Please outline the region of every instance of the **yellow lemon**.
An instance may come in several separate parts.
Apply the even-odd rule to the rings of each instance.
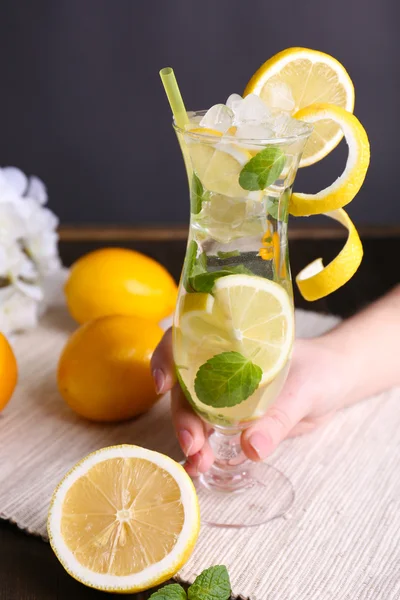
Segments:
[[[80,324],[106,315],[118,314],[131,315],[158,321],[171,314],[175,305],[177,294],[177,287],[172,277],[163,266],[151,258],[133,250],[118,248],[106,248],[89,253],[82,257],[73,265],[65,287],[65,292],[68,308],[73,318]]]
[[[0,333],[0,411],[5,407],[11,398],[17,382],[18,374],[17,362],[12,349],[6,337]]]
[[[102,449],[89,455],[77,464],[65,477],[56,489],[52,498],[48,519],[48,531],[50,543],[58,559],[70,575],[87,586],[112,593],[130,593],[139,592],[164,582],[174,575],[188,559],[192,552],[199,533],[200,520],[197,496],[192,482],[182,466],[163,454],[132,445],[122,445]]]
[[[148,410],[157,400],[150,369],[150,360],[153,352],[163,334],[163,330],[154,322],[131,316],[111,315],[85,324],[72,334],[63,351],[59,360],[57,377],[59,390],[66,403],[79,415],[95,421],[120,421],[134,417]]]
[[[293,47],[282,51],[265,62],[256,72],[250,80],[244,92],[244,96],[250,93],[258,94],[268,105],[275,104],[275,108],[283,108],[289,111],[293,115],[301,109],[317,102],[333,104],[352,112],[354,108],[354,86],[347,72],[341,63],[331,56],[322,52],[306,48]],[[342,131],[336,123],[329,120],[322,120],[315,124],[313,132],[308,141],[302,156],[300,167],[312,165],[322,159],[334,149],[343,137]]]

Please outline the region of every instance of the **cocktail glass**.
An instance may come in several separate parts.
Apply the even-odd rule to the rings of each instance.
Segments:
[[[299,124],[295,135],[274,139],[237,139],[234,129],[223,135],[219,132],[192,126],[183,128],[173,124],[182,150],[189,181],[191,208],[189,236],[173,327],[173,346],[177,375],[185,396],[204,423],[216,461],[208,472],[195,479],[203,522],[217,526],[238,527],[259,525],[286,513],[295,498],[293,488],[287,477],[276,468],[263,462],[255,463],[246,459],[241,448],[240,437],[243,430],[262,417],[279,395],[288,373],[294,334],[294,311],[288,249],[288,217],[291,192],[304,146],[311,132],[311,125]],[[189,113],[192,125],[198,123],[205,112]]]

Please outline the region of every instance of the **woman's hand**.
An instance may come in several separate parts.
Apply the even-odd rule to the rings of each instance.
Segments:
[[[243,431],[241,439],[243,451],[252,460],[262,460],[269,456],[285,438],[309,432],[327,421],[337,410],[392,387],[400,385],[399,355],[400,351],[400,286],[396,286],[392,291],[357,315],[345,321],[333,330],[318,338],[296,340],[289,375],[280,395],[263,417]],[[170,329],[164,336],[152,358],[152,369],[157,392],[164,393],[172,388],[172,417],[177,436],[183,451],[187,457],[187,469],[191,476],[208,470],[214,460],[208,441],[209,427],[197,416],[186,401],[174,375],[171,333]]]
[[[337,409],[342,407],[347,395],[345,383],[342,376],[346,367],[342,355],[334,350],[323,338],[296,341],[289,375],[281,394],[263,417],[243,431],[241,439],[244,453],[252,460],[257,461],[262,460],[269,456],[285,438],[309,432],[329,419]],[[164,393],[172,388],[171,403],[173,424],[181,447],[187,458],[187,469],[191,476],[208,470],[213,461],[213,455],[207,439],[210,427],[201,420],[191,408],[175,380],[172,354],[171,329],[164,336],[153,356],[152,367],[157,393]]]

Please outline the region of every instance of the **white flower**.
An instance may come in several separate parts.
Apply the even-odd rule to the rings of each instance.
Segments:
[[[26,195],[27,196],[34,199],[41,205],[45,205],[48,199],[46,186],[38,177],[32,176],[29,179],[27,188]]]
[[[0,331],[7,336],[15,332],[35,327],[38,320],[38,303],[34,299],[27,296],[19,291],[14,289],[12,286],[0,289]]]
[[[20,197],[24,195],[26,191],[28,184],[28,180],[25,174],[21,170],[16,167],[4,167],[2,170],[3,176],[9,185],[16,193]]]
[[[41,288],[37,285],[38,279],[38,272],[36,266],[29,258],[26,253],[22,251],[18,245],[15,244],[7,247],[0,247],[0,276],[8,280],[10,285],[29,296],[39,301],[42,299]]]
[[[0,202],[0,245],[9,245],[16,242],[24,237],[26,229],[24,222],[20,215],[15,202]]]
[[[52,211],[43,206],[47,201],[47,192],[44,183],[37,177],[27,178],[23,172],[15,167],[7,167],[0,170],[0,243],[9,243],[10,239],[19,240],[37,267],[40,275],[48,275],[60,268],[60,263],[57,246],[58,238],[56,231],[59,221]]]
[[[47,191],[43,182],[37,177],[28,177],[17,167],[6,167],[0,170],[0,286],[0,325],[0,331],[10,332],[36,325],[39,312],[39,303],[43,301],[42,278],[59,270],[61,265],[58,253],[58,237],[57,232],[58,220],[54,213],[44,206],[47,202]]]

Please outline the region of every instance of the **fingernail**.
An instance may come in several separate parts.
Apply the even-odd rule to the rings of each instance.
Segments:
[[[180,430],[177,435],[178,437],[179,442],[183,452],[184,452],[185,456],[189,456],[190,451],[193,445],[193,438],[191,434],[188,430]]]
[[[259,432],[255,432],[250,436],[248,441],[250,445],[256,453],[260,459],[264,459],[268,455],[269,449],[269,444],[267,438]]]
[[[153,377],[155,385],[156,392],[157,394],[161,394],[163,390],[165,381],[165,377],[164,373],[161,369],[157,368],[153,370]]]

